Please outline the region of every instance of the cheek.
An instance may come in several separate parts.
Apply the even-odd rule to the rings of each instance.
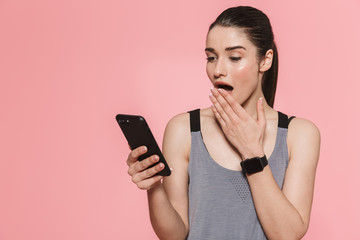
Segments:
[[[212,81],[213,81],[212,76],[213,78],[213,71],[212,67],[208,64],[206,66],[206,71],[208,78]]]
[[[232,76],[239,81],[236,82],[241,82],[245,84],[246,84],[250,82],[257,81],[258,72],[256,63],[250,62],[243,62],[245,63],[241,64],[235,68],[233,68]]]
[[[240,66],[234,69],[233,68],[232,76],[234,79],[235,80],[236,78],[236,82],[243,83],[249,81],[249,78],[251,78],[251,68],[245,65],[246,66]]]
[[[238,71],[233,72],[232,77],[234,80],[235,86],[234,86],[238,91],[237,93],[240,100],[245,99],[256,89],[258,84],[258,80],[257,73],[252,66],[245,66],[243,67],[236,70]]]

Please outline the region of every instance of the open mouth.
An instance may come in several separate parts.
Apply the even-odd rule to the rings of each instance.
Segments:
[[[233,89],[233,87],[225,83],[216,83],[215,86],[216,88],[220,89],[220,88],[225,90],[228,91],[232,91]]]

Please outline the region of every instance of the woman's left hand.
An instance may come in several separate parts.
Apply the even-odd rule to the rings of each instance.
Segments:
[[[211,108],[225,135],[230,142],[239,152],[243,159],[251,158],[257,156],[259,157],[264,155],[263,144],[263,138],[265,133],[266,121],[262,98],[259,99],[257,103],[257,120],[253,119],[245,110],[226,90],[213,88],[211,91],[210,98],[213,104]]]

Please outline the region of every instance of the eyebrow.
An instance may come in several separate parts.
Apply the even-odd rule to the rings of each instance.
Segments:
[[[225,48],[225,51],[231,51],[237,49],[242,49],[246,50],[246,48],[242,46],[238,45],[240,46],[236,46],[230,47]],[[211,52],[215,52],[215,49],[213,48],[205,48],[205,51]]]

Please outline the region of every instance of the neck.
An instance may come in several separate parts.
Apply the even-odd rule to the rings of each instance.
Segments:
[[[272,118],[274,113],[276,112],[273,108],[269,106],[266,100],[262,91],[262,87],[261,82],[262,84],[263,73],[259,73],[258,76],[258,85],[256,89],[253,93],[246,101],[242,103],[242,106],[245,110],[252,118],[257,120],[257,103],[260,97],[263,98],[263,104],[265,112],[265,115],[266,119]]]
[[[253,95],[242,104],[242,106],[247,113],[254,119],[257,119],[257,103],[260,97],[264,98],[263,99],[263,104],[265,112],[265,116],[268,120],[268,118],[272,118],[272,114],[275,110],[269,106],[262,92],[263,91],[255,91]]]
[[[260,97],[256,98],[249,99],[245,102],[242,105],[242,106],[247,113],[254,119],[257,119],[257,102]],[[266,114],[266,109],[269,107],[265,100],[264,96],[263,98],[263,102],[265,111]]]

